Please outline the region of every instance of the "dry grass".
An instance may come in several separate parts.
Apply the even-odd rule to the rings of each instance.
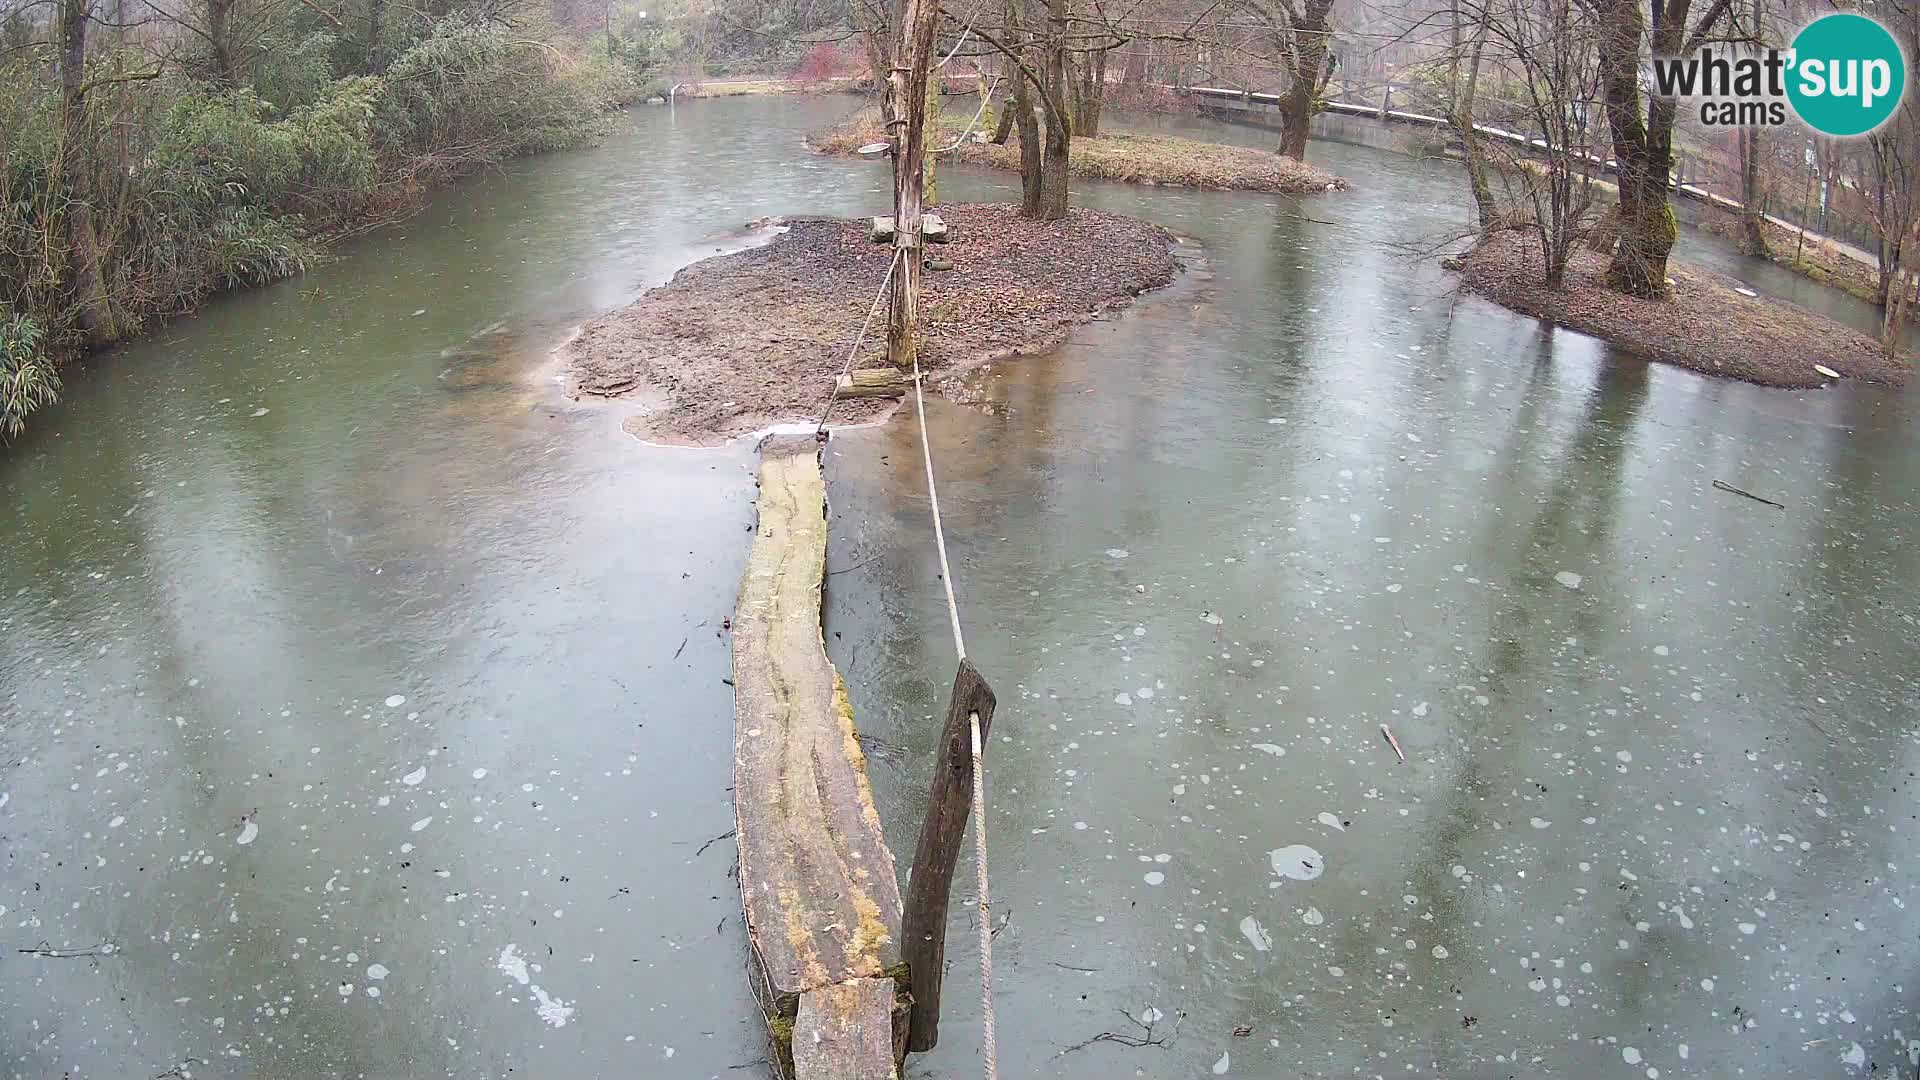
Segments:
[[[1316,167],[1261,150],[1156,135],[1108,134],[1073,140],[1069,169],[1074,177],[1209,190],[1241,190],[1300,194],[1347,188],[1347,181]],[[818,152],[845,155],[866,144],[885,140],[877,109],[867,108],[830,127],[808,135],[808,145]],[[1020,168],[1017,136],[1004,145],[969,141],[944,159],[1014,171]],[[949,114],[939,117],[937,145],[946,146],[961,134],[972,113],[963,118]]]
[[[1911,363],[1886,361],[1876,340],[1818,314],[1777,299],[1749,297],[1735,291],[1736,281],[1705,269],[1669,262],[1670,298],[1656,301],[1638,300],[1609,289],[1605,283],[1606,258],[1581,248],[1568,266],[1566,289],[1546,289],[1537,239],[1514,231],[1490,236],[1466,257],[1461,285],[1512,309],[1594,336],[1636,355],[1705,373],[1774,387],[1812,388],[1828,381],[1813,368],[1820,363],[1847,377],[1885,385],[1902,385],[1912,372]]]
[[[712,81],[682,85],[675,94],[682,99],[706,99],[745,96],[770,96],[775,95],[849,92],[857,90],[860,81],[852,78],[836,77],[818,80],[770,79],[727,81]]]

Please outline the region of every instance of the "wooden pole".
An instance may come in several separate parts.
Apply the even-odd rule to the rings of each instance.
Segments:
[[[910,369],[915,361],[915,333],[923,257],[921,229],[929,73],[935,38],[938,0],[906,0],[898,26],[893,68],[889,71],[884,115],[890,118],[889,138],[894,148],[894,242],[900,263],[891,285],[887,357],[897,368]]]
[[[926,813],[918,840],[902,920],[902,958],[908,965],[912,1004],[909,1020],[907,1049],[912,1052],[930,1051],[937,1043],[947,921],[952,880],[965,833],[972,791],[971,717],[977,714],[984,747],[996,703],[992,689],[968,658],[959,661],[936,761]]]

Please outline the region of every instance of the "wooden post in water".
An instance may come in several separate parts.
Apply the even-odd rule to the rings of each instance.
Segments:
[[[956,862],[963,845],[972,792],[971,718],[977,714],[984,748],[996,703],[993,691],[969,659],[960,660],[936,757],[926,814],[918,840],[902,920],[901,957],[906,962],[913,1000],[909,1017],[907,1050],[922,1053],[937,1045],[946,930],[951,886]]]
[[[887,81],[887,105],[882,114],[892,118],[888,135],[894,147],[894,245],[900,262],[892,278],[888,338],[888,360],[899,369],[911,370],[915,357],[915,333],[923,256],[921,229],[929,73],[935,40],[938,0],[906,0],[899,24],[893,66]]]

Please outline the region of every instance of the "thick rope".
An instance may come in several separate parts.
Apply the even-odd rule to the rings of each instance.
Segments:
[[[913,381],[933,525],[953,637],[959,660],[965,660],[967,656],[959,618],[951,570],[947,553],[924,411],[921,374],[917,347],[914,351]]]
[[[992,985],[992,928],[988,873],[983,752],[980,718],[976,711],[970,714],[973,784],[972,795],[976,861],[977,918],[981,964],[981,991],[983,1034],[982,1050],[986,1080],[997,1080],[997,1040]],[[965,661],[966,654],[939,504],[924,408],[923,381],[916,348],[914,356],[913,381],[932,519],[944,588],[958,660]]]
[[[896,249],[871,306],[851,348],[840,376],[845,377],[850,371],[861,345],[882,300],[886,297],[892,274],[900,261],[900,251]],[[839,390],[839,379],[835,378],[829,398],[822,410],[822,416],[816,429],[816,435],[824,431],[832,408],[837,401]]]
[[[974,830],[977,868],[977,888],[979,912],[978,931],[981,960],[981,998],[983,1021],[983,1055],[986,1080],[997,1080],[997,1050],[995,1016],[992,988],[993,983],[991,906],[989,895],[982,739],[979,716],[974,712],[970,717],[973,770]]]

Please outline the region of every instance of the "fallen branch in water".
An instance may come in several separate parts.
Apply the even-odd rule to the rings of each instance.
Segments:
[[[114,942],[109,941],[85,948],[69,948],[53,947],[49,942],[43,941],[38,946],[17,949],[17,953],[45,958],[69,958],[94,957],[112,955],[118,948]]]
[[[705,842],[696,850],[696,858],[703,854],[711,845],[726,839],[736,837],[736,830],[730,830]]]
[[[1784,504],[1757,495],[1714,478],[1711,485],[1715,488],[1742,496],[1755,501],[1780,509],[1786,509]]]
[[[1388,726],[1383,723],[1379,726],[1381,732],[1387,742],[1396,754],[1401,764],[1406,763],[1406,757],[1400,745]]]
[[[1138,1035],[1121,1032],[1107,1031],[1062,1050],[1054,1056],[1058,1058],[1101,1042],[1111,1042],[1132,1048],[1153,1047],[1164,1048],[1172,1044],[1184,1019],[1184,1012],[1176,1012],[1173,1030],[1167,1034],[1155,1036],[1154,1029],[1160,1015],[1154,1009],[1155,1021],[1145,1021],[1123,1010],[1118,1011],[1142,1032]]]

